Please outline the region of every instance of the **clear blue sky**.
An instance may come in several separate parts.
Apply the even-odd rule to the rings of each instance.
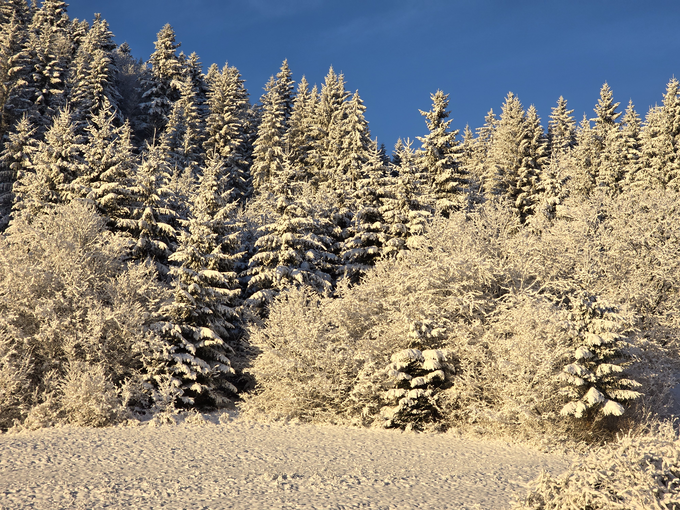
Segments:
[[[422,136],[427,129],[418,111],[430,108],[430,93],[440,89],[449,94],[453,127],[462,130],[467,122],[473,129],[482,125],[485,114],[492,107],[497,114],[508,91],[513,91],[526,107],[535,104],[545,126],[558,97],[564,95],[579,122],[584,112],[591,118],[601,85],[607,80],[623,110],[631,98],[642,118],[650,106],[661,102],[665,86],[672,76],[680,77],[680,0],[362,0],[68,0],[70,17],[91,20],[96,11],[108,20],[118,43],[129,42],[134,55],[148,60],[158,31],[166,22],[172,25],[185,53],[197,52],[206,69],[212,63],[234,65],[241,71],[254,103],[258,100],[269,76],[276,73],[286,57],[297,81],[304,74],[311,83],[321,84],[330,66],[345,74],[348,90],[358,90],[366,105],[372,135],[391,150],[398,137]]]

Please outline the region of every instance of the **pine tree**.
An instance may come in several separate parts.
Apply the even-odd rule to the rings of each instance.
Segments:
[[[287,59],[283,61],[283,62],[279,72],[276,76],[276,87],[280,96],[281,106],[281,112],[283,120],[282,124],[283,128],[283,135],[288,130],[290,117],[291,118],[294,101],[294,89],[295,83],[292,79],[292,72],[289,67]]]
[[[538,179],[541,164],[545,161],[545,142],[540,122],[533,107],[527,115],[517,97],[509,93],[503,106],[500,118],[489,148],[488,157],[495,170],[485,187],[486,193],[499,196],[508,201],[509,205],[514,209],[523,222],[531,212],[538,192]]]
[[[567,100],[560,96],[557,102],[557,106],[552,108],[550,118],[548,125],[548,133],[549,153],[555,157],[559,157],[571,149],[576,144],[576,124],[574,119],[571,115],[574,109],[567,109]]]
[[[310,155],[314,167],[315,179],[321,182],[333,183],[336,170],[334,166],[337,159],[335,155],[337,150],[336,139],[331,137],[334,127],[342,123],[345,113],[344,104],[349,95],[344,86],[344,75],[336,75],[332,67],[326,76],[316,104],[312,133],[313,140]]]
[[[142,80],[142,86],[144,90],[142,97],[143,102],[140,106],[146,117],[147,126],[150,131],[160,133],[166,125],[174,103],[180,96],[179,86],[183,78],[183,72],[182,65],[176,53],[179,43],[175,43],[175,33],[171,25],[167,24],[157,33],[157,39],[154,44],[156,49],[151,55],[148,63],[152,68]]]
[[[14,208],[15,214],[34,215],[46,208],[56,204],[66,203],[69,198],[69,186],[72,181],[82,175],[85,171],[85,166],[82,154],[84,148],[81,137],[77,134],[69,109],[65,108],[54,119],[54,123],[46,133],[44,141],[40,141],[31,155],[29,169],[21,173],[14,185],[15,203]]]
[[[253,164],[251,170],[254,189],[260,193],[265,193],[280,177],[283,171],[284,156],[285,152],[284,143],[283,105],[279,90],[272,76],[265,87],[265,93],[261,99],[263,111],[262,120],[258,128],[257,137],[254,144],[253,157]]]
[[[459,130],[449,131],[452,120],[446,120],[450,113],[446,109],[449,103],[449,96],[439,90],[430,96],[433,102],[431,110],[427,112],[419,112],[425,117],[429,133],[424,137],[417,138],[423,144],[418,153],[420,164],[429,175],[429,183],[434,195],[436,207],[442,214],[448,216],[451,212],[465,208],[467,201],[467,192],[469,185],[468,174],[459,161],[460,146],[456,138]]]
[[[492,185],[495,168],[488,155],[492,140],[498,125],[498,120],[492,109],[485,115],[485,121],[484,125],[476,130],[477,134],[473,148],[473,153],[469,167],[469,169],[473,177],[479,184],[481,193],[486,193],[491,190],[487,188]]]
[[[570,188],[576,193],[588,196],[595,187],[597,181],[599,162],[600,150],[600,143],[585,114],[576,131],[576,144],[572,152],[573,169],[573,174],[570,180]]]
[[[105,100],[109,102],[116,112],[122,98],[115,86],[115,78],[118,71],[112,53],[116,46],[106,20],[102,20],[100,15],[96,15],[92,26],[86,35],[77,51],[71,67],[69,82],[68,101],[81,128],[84,129],[89,119],[96,115],[103,106]]]
[[[372,145],[372,149],[369,153],[369,158],[362,170],[362,177],[356,184],[356,190],[351,197],[352,208],[356,211],[353,215],[350,226],[343,233],[344,241],[341,248],[340,255],[344,268],[344,275],[351,283],[357,283],[363,274],[372,266],[382,254],[387,238],[385,231],[386,226],[380,210],[385,194],[384,185],[387,169],[383,162],[376,140]]]
[[[0,155],[0,231],[4,230],[10,221],[10,215],[14,200],[13,186],[17,179],[24,178],[26,172],[30,171],[31,162],[36,146],[36,141],[34,137],[36,130],[31,124],[27,116],[23,116],[15,127],[14,131],[8,135],[8,138],[4,145],[4,149]]]
[[[183,403],[191,405],[206,403],[221,405],[231,402],[229,397],[238,391],[227,379],[235,373],[228,357],[234,352],[229,342],[234,340],[238,316],[235,309],[238,304],[240,290],[234,263],[239,257],[238,226],[234,221],[235,204],[226,202],[227,193],[221,189],[220,182],[225,169],[220,157],[210,159],[201,176],[197,195],[192,203],[188,229],[180,235],[178,248],[169,259],[178,264],[170,270],[175,278],[175,293],[173,302],[163,310],[167,320],[155,326],[170,345],[170,371],[182,393]]]

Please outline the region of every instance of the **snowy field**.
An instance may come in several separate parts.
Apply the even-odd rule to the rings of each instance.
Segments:
[[[256,423],[225,414],[221,422],[213,415],[207,422],[157,426],[118,427],[99,429],[68,428],[48,429],[28,433],[0,435],[0,506],[1,510],[38,509],[162,508],[177,509],[454,509],[507,509],[516,494],[525,494],[524,484],[545,469],[556,474],[568,468],[569,458],[563,455],[543,453],[533,448],[500,441],[463,438],[453,434],[420,434],[326,426]]]

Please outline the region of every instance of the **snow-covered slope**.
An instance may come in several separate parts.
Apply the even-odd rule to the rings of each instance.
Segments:
[[[210,422],[156,426],[120,427],[99,429],[73,428],[46,429],[28,433],[0,435],[0,509],[15,510],[27,508],[56,510],[61,508],[88,509],[110,508],[235,509],[454,509],[469,508],[496,509],[508,507],[515,493],[524,493],[524,484],[545,469],[556,475],[568,467],[569,458],[499,441],[461,438],[453,434],[420,434],[326,426],[263,424],[223,415],[222,423],[212,416]]]

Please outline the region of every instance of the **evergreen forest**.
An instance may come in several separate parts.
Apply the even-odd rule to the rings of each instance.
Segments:
[[[674,411],[673,389],[680,381],[680,82],[674,78],[659,87],[659,103],[641,116],[631,102],[622,106],[607,83],[593,93],[593,116],[575,120],[565,98],[559,96],[546,124],[511,91],[480,127],[453,130],[448,93],[434,91],[417,140],[401,139],[389,151],[371,136],[362,99],[332,67],[319,86],[294,76],[286,60],[254,98],[238,70],[228,64],[205,67],[196,53],[184,54],[171,25],[161,27],[149,60],[136,59],[127,43],[117,45],[107,21],[97,14],[91,22],[70,18],[62,0],[3,0],[0,9],[0,430],[31,430],[63,424],[104,427],[147,415],[166,421],[176,412],[237,407],[252,417],[434,431],[458,428],[526,435],[540,434],[600,444],[618,433],[645,430]]]

